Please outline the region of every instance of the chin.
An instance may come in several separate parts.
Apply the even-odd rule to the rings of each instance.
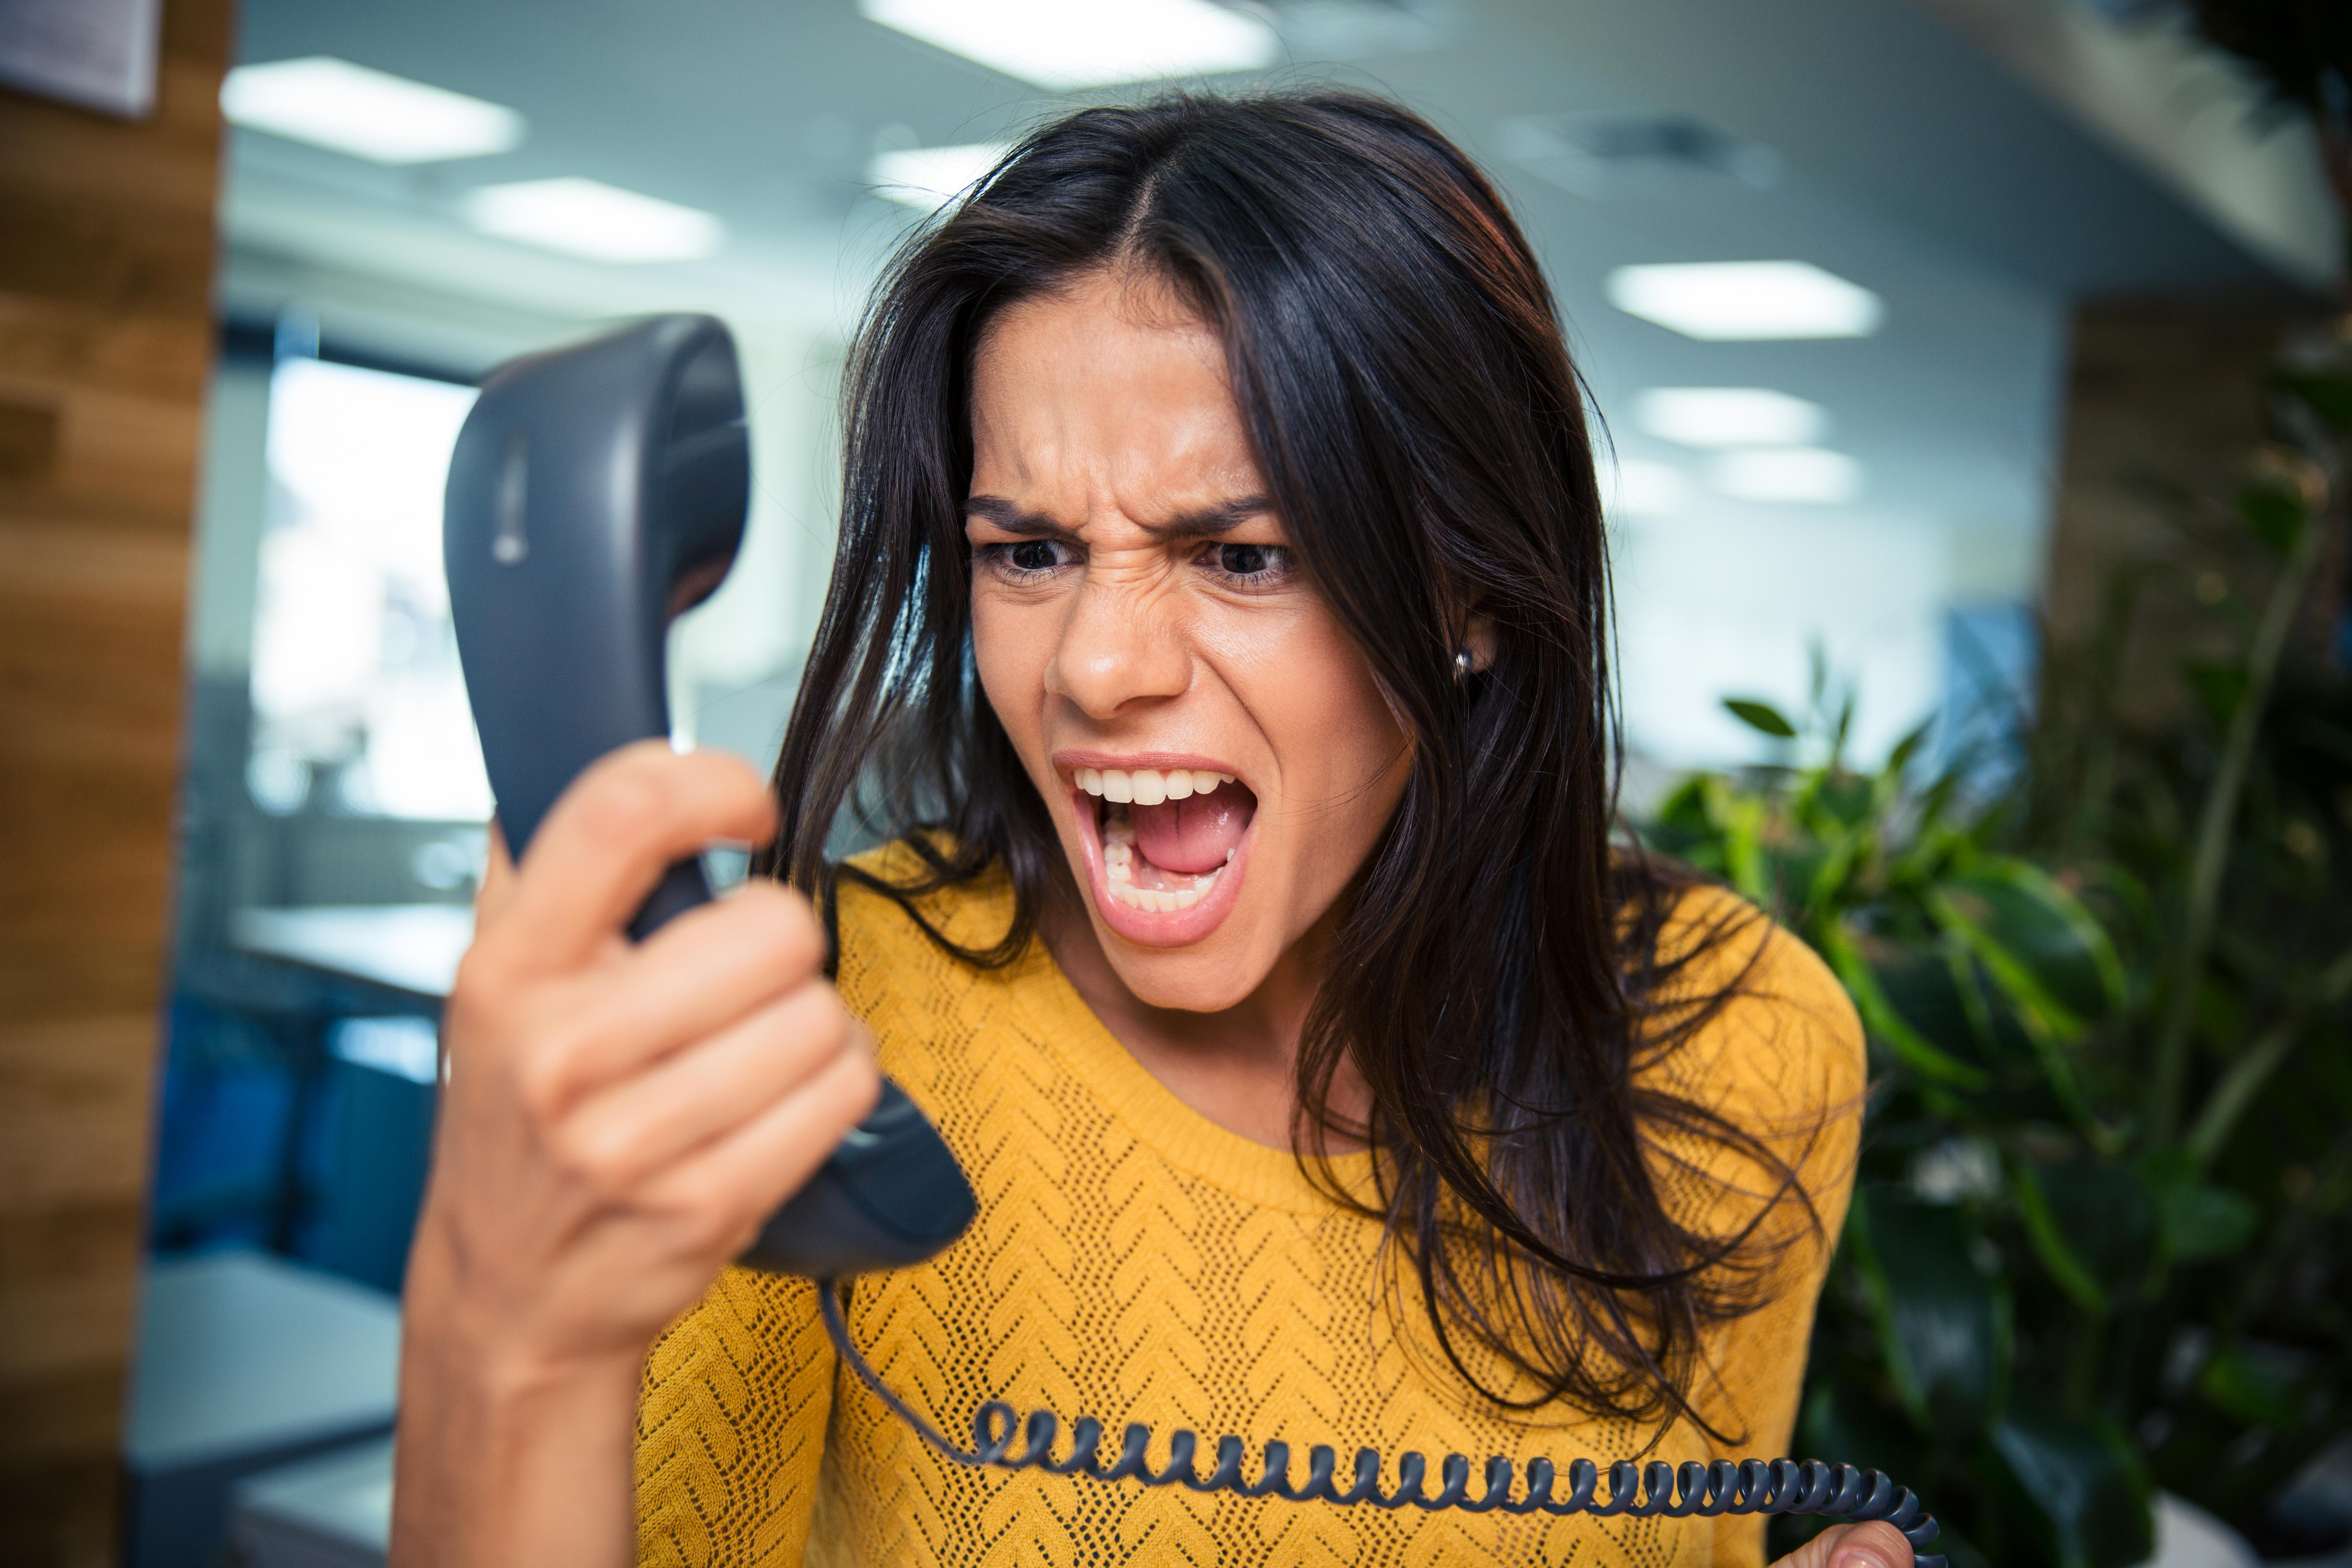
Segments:
[[[1272,951],[1261,951],[1268,945],[1223,934],[1186,949],[1144,948],[1120,939],[1097,915],[1096,931],[1107,958],[1121,982],[1139,1001],[1150,1008],[1208,1014],[1221,1012],[1244,1004],[1264,982],[1278,956],[1278,942]]]

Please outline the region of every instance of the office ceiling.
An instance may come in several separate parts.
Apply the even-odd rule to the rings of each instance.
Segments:
[[[2287,297],[2311,281],[2242,240],[1925,5],[1861,0],[1272,0],[1270,9],[1310,51],[1257,79],[1359,84],[1401,95],[1465,142],[1502,180],[1543,255],[1620,453],[1702,472],[1701,458],[1632,428],[1630,398],[1643,386],[1765,386],[1811,398],[1831,413],[1830,445],[1860,458],[1870,479],[1853,517],[1948,535],[1953,594],[2030,592],[2037,576],[2068,308],[2084,296],[2195,292]],[[515,107],[530,120],[529,139],[504,155],[390,169],[247,132],[234,138],[227,309],[251,313],[331,294],[352,333],[397,321],[418,289],[444,297],[439,327],[403,326],[399,348],[467,368],[572,321],[674,302],[700,302],[793,332],[837,337],[908,214],[866,189],[866,164],[878,147],[1000,141],[1068,102],[860,18],[852,0],[430,0],[323,5],[312,0],[244,0],[243,60],[328,54]],[[1698,342],[1614,310],[1601,294],[1607,271],[1625,262],[1787,258],[1811,261],[1883,295],[1886,324],[1866,341]],[[718,213],[730,242],[710,261],[627,268],[577,263],[467,232],[457,208],[477,184],[582,174]],[[1574,138],[1598,116],[1686,117],[1765,155],[1769,183],[1653,166],[1601,180],[1529,151]],[[1791,510],[1717,500],[1709,511],[1769,526]]]

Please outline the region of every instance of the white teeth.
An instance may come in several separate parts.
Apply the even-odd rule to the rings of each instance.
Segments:
[[[1159,912],[1172,912],[1194,907],[1214,889],[1223,868],[1194,879],[1192,887],[1179,889],[1138,888],[1132,881],[1132,863],[1125,859],[1114,861],[1106,854],[1108,890],[1117,900],[1137,910]]]
[[[1074,784],[1082,792],[1116,802],[1152,805],[1213,793],[1220,784],[1235,782],[1235,775],[1206,770],[1100,769],[1082,767],[1073,770]]]

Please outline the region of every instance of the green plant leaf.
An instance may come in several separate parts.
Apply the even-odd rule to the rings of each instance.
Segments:
[[[2079,1419],[2040,1399],[2021,1395],[1992,1428],[1992,1447],[2039,1514],[2050,1555],[2063,1568],[2130,1568],[2152,1555],[2154,1537],[2151,1485],[2126,1440],[2108,1425]]]
[[[1698,773],[1685,778],[1660,804],[1652,820],[1654,825],[1696,832],[1712,831],[1713,825],[1708,807],[1708,787],[1712,780],[1711,774]]]
[[[1843,773],[1827,775],[1814,796],[1821,814],[1842,827],[1860,829],[1869,823],[1878,804],[1872,778]]]
[[[2338,435],[2352,433],[2352,377],[2318,372],[2283,371],[2274,378],[2279,388],[2308,408],[2327,428]]]
[[[1985,1072],[1931,1041],[1891,1002],[1873,964],[1866,961],[1849,932],[1832,922],[1819,933],[1817,944],[1854,1002],[1867,1030],[1910,1068],[1927,1079],[1969,1089],[1980,1089],[1990,1082]]]
[[[2242,665],[2200,660],[2189,663],[2184,669],[2185,680],[2213,724],[2226,727],[2251,688],[2251,678]]]
[[[2101,1121],[2085,1095],[2069,1047],[2084,1034],[2085,1023],[2061,997],[2052,981],[2063,982],[2066,958],[2077,958],[2075,984],[2094,987],[2104,1006],[2105,982],[2102,966],[2092,952],[2077,950],[2082,930],[2021,878],[1988,874],[1956,877],[1924,892],[1921,903],[1946,933],[1988,974],[2034,1055],[2050,1089],[2079,1131],[2096,1148],[2112,1153],[2122,1146],[2124,1132]],[[2004,863],[1988,856],[1979,866],[1998,868]],[[1996,928],[2026,951],[2013,951]],[[1990,1037],[1996,1020],[1983,1019]],[[2038,919],[2021,919],[2038,906]]]
[[[2055,1282],[2087,1311],[2103,1315],[2113,1307],[2116,1295],[2142,1284],[2157,1261],[2158,1223],[2155,1205],[2140,1176],[2131,1167],[2089,1155],[2050,1163],[2018,1157],[2010,1161],[2013,1195],[2036,1251]]]
[[[1823,1380],[1809,1387],[1798,1425],[1798,1449],[1812,1455],[1833,1454],[1846,1461],[1899,1477],[1925,1473],[1928,1458],[1926,1445],[1906,1421],[1904,1412],[1864,1387]]]
[[[1754,730],[1772,738],[1792,740],[1798,735],[1794,725],[1773,705],[1759,700],[1727,697],[1722,702],[1727,710]]]
[[[1868,1289],[1885,1360],[1909,1415],[1923,1433],[1950,1441],[1984,1429],[2003,1384],[2009,1349],[2005,1314],[1996,1287],[1971,1261],[1969,1231],[1958,1209],[1922,1202],[1893,1185],[1874,1183],[1856,1190],[1849,1229],[1854,1263]]]
[[[2122,967],[2108,938],[2087,910],[2037,867],[2006,857],[1987,856],[1948,884],[1948,896],[1984,940],[1970,943],[2016,999],[2042,1012],[2056,1032],[2064,1037],[2079,1032],[2082,1020],[2102,1015],[2123,995]]]
[[[2159,1192],[2157,1208],[2166,1256],[2178,1262],[2195,1263],[2227,1257],[2242,1249],[2253,1237],[2259,1226],[2260,1210],[2249,1198],[2227,1189],[2199,1184],[2186,1184]]]
[[[1889,753],[1882,776],[1899,782],[1915,756],[1929,736],[1935,721],[1931,719],[1916,727],[1898,741]]]
[[[2283,556],[2289,552],[2310,516],[2310,509],[2300,491],[2284,483],[2273,482],[2249,486],[2238,498],[2241,517],[2267,548]]]
[[[2249,1426],[2276,1429],[2292,1427],[2300,1416],[2298,1389],[2310,1366],[2310,1356],[2289,1349],[2239,1342],[2225,1346],[2207,1362],[2197,1381],[2198,1391],[2216,1405]]]

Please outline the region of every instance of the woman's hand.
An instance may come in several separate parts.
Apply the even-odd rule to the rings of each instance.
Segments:
[[[1907,1539],[1893,1525],[1883,1521],[1859,1524],[1838,1525],[1827,1528],[1803,1546],[1773,1563],[1770,1568],[1912,1568],[1915,1554]]]
[[[397,1563],[623,1563],[633,1555],[631,1453],[635,1391],[645,1352],[875,1103],[879,1080],[860,1031],[821,972],[824,934],[805,899],[760,882],[676,920],[640,946],[622,934],[635,907],[670,862],[720,838],[761,842],[773,831],[772,804],[760,779],[740,762],[647,742],[614,753],[583,774],[551,812],[517,872],[496,843],[478,908],[478,928],[444,1016],[448,1058],[433,1171],[407,1277],[394,1558]]]

